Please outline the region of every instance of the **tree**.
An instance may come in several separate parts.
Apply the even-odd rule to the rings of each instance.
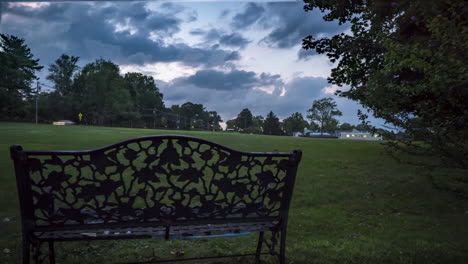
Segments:
[[[236,121],[237,120],[234,119],[226,121],[226,127],[227,125],[226,129],[233,129],[237,130]]]
[[[323,131],[329,133],[334,133],[338,128],[339,121],[334,118],[330,118],[327,122],[324,123]]]
[[[169,108],[165,109],[165,111],[167,114],[168,119],[167,120],[167,124],[168,128],[179,129],[181,124],[180,110],[180,106],[178,105],[173,105]]]
[[[11,35],[0,34],[0,120],[7,120],[24,119],[27,114],[27,106],[32,99],[33,93],[31,86],[32,82],[37,79],[35,73],[44,67],[39,64],[39,59],[34,59],[30,49],[25,43],[24,39],[19,38]]]
[[[210,125],[210,130],[222,130],[222,129],[219,123],[223,121],[216,111],[209,111],[208,114],[208,122]]]
[[[314,100],[312,107],[308,111],[307,117],[313,122],[317,121],[320,127],[321,135],[324,131],[333,132],[329,129],[331,129],[338,124],[337,120],[332,117],[336,116],[340,116],[343,114],[337,108],[336,102],[332,98],[328,97],[329,98],[323,98],[318,100]]]
[[[236,126],[242,129],[245,129],[251,126],[253,122],[252,119],[252,114],[249,109],[245,108],[239,114],[236,119]]]
[[[170,128],[188,129],[211,130],[221,130],[220,122],[224,122],[216,111],[210,111],[206,110],[203,104],[195,104],[191,102],[187,102],[181,105],[173,105],[168,109],[166,109],[167,115],[167,123]]]
[[[264,117],[260,115],[256,116],[255,115],[252,119],[252,126],[255,127],[261,128],[263,124],[264,120]]]
[[[183,121],[182,126],[186,129],[190,129],[194,128],[207,130],[209,126],[208,119],[208,114],[205,109],[205,107],[201,104],[196,104],[189,102],[185,102],[187,103],[182,104],[180,108],[180,114],[183,118],[184,122]]]
[[[264,120],[262,116],[257,116],[253,117],[252,114],[249,109],[243,109],[235,119],[229,120],[232,122],[227,123],[227,128],[243,131],[241,132],[246,133],[261,134]]]
[[[340,130],[350,131],[351,130],[355,127],[354,126],[350,124],[345,122],[346,123],[341,124],[339,127]]]
[[[254,116],[252,119],[252,125],[244,130],[245,133],[262,134],[263,132],[263,128],[264,118],[260,115],[258,116]]]
[[[283,132],[281,128],[281,125],[278,118],[274,114],[272,111],[270,111],[265,120],[263,126],[263,133],[269,135],[281,135]]]
[[[468,13],[463,0],[443,1],[408,0],[390,1],[379,0],[373,1],[354,0],[350,1],[331,0],[327,1],[306,1],[305,11],[317,8],[327,12],[323,18],[327,21],[338,20],[340,24],[347,23],[351,25],[351,34],[341,33],[330,38],[315,39],[308,35],[303,41],[303,49],[313,49],[320,54],[326,54],[332,62],[337,63],[329,78],[329,82],[338,86],[349,85],[349,90],[336,92],[341,96],[358,101],[374,116],[382,119],[399,130],[405,131],[406,136],[396,141],[389,141],[385,144],[395,151],[402,150],[410,153],[429,155],[441,158],[443,165],[468,169],[468,103],[467,83],[468,39]],[[360,117],[365,121],[367,114],[361,113]]]
[[[76,82],[80,89],[74,89],[74,98],[77,105],[77,111],[83,112],[89,121],[98,125],[104,125],[105,121],[109,125],[120,124],[124,121],[131,120],[136,117],[129,116],[136,113],[132,111],[132,103],[129,92],[126,88],[125,80],[119,75],[119,66],[107,60],[99,59],[84,66],[81,72],[77,75]]]
[[[367,131],[369,130],[369,126],[367,124],[361,123],[355,126],[356,131],[357,130],[362,131]]]
[[[320,126],[316,123],[314,122],[310,122],[308,126],[307,127],[308,130],[313,131],[318,131],[320,130]]]
[[[126,82],[127,88],[129,91],[135,107],[139,109],[143,109],[147,108],[152,109],[164,109],[163,96],[160,92],[154,81],[153,77],[134,72],[130,72],[125,74],[124,78]]]
[[[79,69],[77,63],[79,59],[78,57],[70,56],[63,54],[52,64],[48,68],[49,73],[46,78],[52,82],[55,90],[49,93],[42,93],[39,99],[40,104],[39,111],[39,116],[41,120],[50,123],[51,121],[63,119],[76,119],[76,115],[78,114],[78,110],[73,106],[76,106],[75,98],[73,98],[74,81]]]
[[[294,132],[302,132],[308,125],[307,121],[305,121],[301,113],[297,112],[295,113],[294,113],[289,117],[283,120],[283,126],[284,130],[287,135],[293,135]]]
[[[141,117],[141,119],[144,123],[144,127],[162,127],[164,122],[164,108],[163,97],[155,83],[153,77],[144,75],[140,73],[131,72],[125,74],[124,78],[127,90],[129,91],[133,106],[132,111],[132,116],[136,118]]]
[[[38,99],[40,105],[38,109],[38,115],[40,122],[50,123],[54,121],[66,119],[71,119],[72,111],[68,102],[65,102],[63,97],[57,92],[53,91],[48,93],[44,92],[40,93]]]
[[[79,59],[79,57],[70,56],[62,54],[54,63],[50,65],[48,69],[49,73],[46,79],[50,80],[54,85],[55,90],[62,96],[66,96],[70,95],[72,91],[73,79],[75,74],[79,68],[77,64]]]

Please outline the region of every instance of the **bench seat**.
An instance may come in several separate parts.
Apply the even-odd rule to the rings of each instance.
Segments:
[[[267,231],[273,231],[278,225],[278,221],[267,221],[263,222],[247,222],[237,223],[186,225],[158,226],[149,226],[121,227],[89,229],[65,229],[42,231],[37,231],[33,233],[36,239],[43,241],[54,241],[97,240],[120,239],[127,239],[132,238],[136,239],[153,238],[180,239],[194,237],[204,237],[240,235],[254,232]],[[166,231],[168,233],[166,238]],[[40,230],[42,228],[36,228]]]

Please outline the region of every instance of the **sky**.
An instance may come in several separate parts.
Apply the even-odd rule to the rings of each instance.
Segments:
[[[153,76],[164,97],[166,107],[187,102],[203,104],[207,109],[217,111],[224,121],[234,118],[244,108],[249,108],[253,114],[265,116],[272,110],[281,120],[297,111],[305,116],[313,101],[325,97],[333,97],[344,115],[337,119],[342,123],[358,124],[357,110],[361,108],[358,103],[333,95],[336,89],[345,89],[328,84],[327,79],[334,65],[328,61],[327,57],[301,48],[302,39],[311,34],[314,38],[327,37],[343,32],[349,33],[349,25],[340,25],[336,22],[325,22],[322,18],[324,14],[317,10],[305,12],[300,1],[147,1],[113,2],[56,2],[0,3],[0,32],[23,37],[35,56],[45,68],[37,75],[46,83],[47,67],[62,54],[78,56],[80,67],[99,58],[108,59],[119,65],[122,73],[137,72]],[[372,118],[372,122],[376,125],[383,123]]]

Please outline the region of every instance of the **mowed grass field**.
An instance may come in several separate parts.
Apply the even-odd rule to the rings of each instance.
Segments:
[[[435,190],[428,180],[422,168],[397,163],[384,153],[380,142],[282,137],[216,132],[174,131],[120,128],[75,126],[61,127],[15,123],[0,123],[0,263],[19,263],[21,258],[21,237],[19,207],[13,168],[9,155],[9,145],[20,144],[27,150],[82,150],[105,146],[126,139],[153,134],[183,134],[207,139],[236,149],[248,151],[291,151],[298,148],[303,149],[303,157],[299,170],[291,207],[287,243],[287,263],[468,263],[468,201],[457,199],[454,194]],[[249,253],[255,250],[257,235],[242,237],[175,241],[153,240],[144,240],[58,243],[56,247],[58,263],[107,263],[141,261],[178,256],[191,257],[216,254]],[[197,261],[189,263],[254,263],[252,258],[235,258],[210,261]],[[275,258],[263,257],[264,263],[277,263]]]

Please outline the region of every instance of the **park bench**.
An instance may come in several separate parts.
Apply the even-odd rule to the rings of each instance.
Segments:
[[[13,145],[10,149],[15,168],[22,220],[23,263],[55,263],[54,243],[66,241],[158,238],[169,239],[201,238],[242,235],[259,232],[256,252],[229,256],[254,256],[257,263],[261,254],[277,255],[280,263],[285,264],[286,233],[289,209],[297,168],[301,158],[300,149],[290,153],[280,152],[244,152],[231,149],[209,141],[192,137],[172,135],[160,135],[131,139],[105,147],[86,151],[25,151],[20,145]]]

